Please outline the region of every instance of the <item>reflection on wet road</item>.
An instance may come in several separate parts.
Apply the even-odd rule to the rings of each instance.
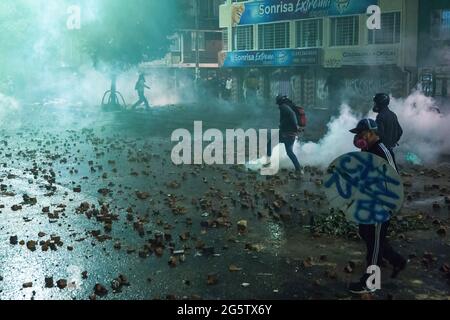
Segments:
[[[209,127],[226,128],[232,123],[232,117],[227,115],[211,117],[208,113],[164,110],[142,113],[119,112],[107,113],[94,109],[25,107],[20,111],[1,120],[0,188],[0,299],[116,299],[191,298],[216,299],[323,299],[350,298],[346,291],[347,282],[358,277],[362,267],[362,245],[357,242],[311,234],[307,227],[312,216],[326,210],[320,188],[321,172],[312,168],[302,177],[295,177],[288,171],[274,177],[263,177],[240,166],[174,166],[169,158],[172,146],[169,138],[172,131],[179,127],[190,128],[195,117],[206,120]],[[434,289],[444,293],[446,287],[435,277],[427,282]],[[357,261],[354,275],[343,272],[348,260]],[[436,252],[444,252],[445,241],[433,243]],[[417,293],[405,294],[410,288],[405,284],[400,297],[409,297]],[[412,271],[411,277],[418,277],[419,272]],[[407,252],[412,249],[405,244]],[[438,259],[447,259],[445,254]]]

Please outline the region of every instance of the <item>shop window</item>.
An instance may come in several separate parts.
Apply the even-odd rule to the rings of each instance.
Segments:
[[[309,20],[296,21],[296,47],[300,48],[319,47],[323,46],[323,19],[313,19]]]
[[[296,48],[308,48],[321,47],[323,43],[323,19],[314,19],[310,20],[304,20],[295,22],[296,36]]]
[[[224,28],[226,29],[222,29],[222,49],[223,51],[227,51],[229,50],[228,45],[228,28]]]
[[[233,28],[233,50],[253,50],[254,46],[253,35],[253,26],[238,26]]]
[[[431,26],[431,34],[433,39],[438,40],[450,40],[450,9],[445,10],[436,10],[432,13]]]
[[[198,32],[198,46],[199,50],[203,51],[206,49],[205,38],[205,33],[203,32]],[[194,51],[196,50],[197,32],[196,33],[195,31],[191,33],[192,41],[192,50]]]
[[[392,44],[400,42],[400,33],[401,23],[400,12],[395,12],[391,13],[383,13],[381,16],[381,30],[369,30],[369,44]]]
[[[331,46],[353,46],[358,45],[359,41],[359,16],[349,16],[347,17],[341,17],[331,18],[331,28],[330,32],[331,36]]]
[[[284,23],[264,24],[259,25],[258,29],[259,49],[281,49],[290,47],[290,27],[288,22]]]
[[[435,96],[440,96],[447,97],[449,92],[448,89],[448,84],[450,81],[450,79],[441,78],[437,78],[436,81]]]
[[[168,38],[170,42],[170,52],[180,52],[181,50],[181,38],[179,34],[175,34],[172,36],[168,37]]]
[[[219,7],[221,3],[221,0],[200,0],[199,4],[201,13],[201,16],[208,19],[214,19],[218,17],[219,13]]]

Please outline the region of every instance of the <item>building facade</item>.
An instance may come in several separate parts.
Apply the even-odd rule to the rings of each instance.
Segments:
[[[387,92],[397,96],[404,96],[417,81],[418,0],[267,0],[237,1],[227,0],[220,8],[220,26],[224,34],[224,51],[220,52],[219,65],[233,74],[235,86],[234,90],[236,99],[245,99],[248,79],[256,78],[257,96],[261,99],[271,99],[279,93],[288,95],[297,103],[307,107],[326,109],[337,109],[343,101],[366,110],[371,103],[371,99],[376,92]],[[368,26],[368,8],[375,4],[381,8],[381,30],[370,30]]]
[[[219,28],[219,6],[222,0],[181,0],[179,8],[184,14],[175,33],[169,37],[170,43],[170,47],[169,51],[164,59],[151,64],[143,65],[144,68],[165,67],[175,69],[179,69],[187,73],[194,73],[196,69],[213,69],[217,70],[218,66],[218,54],[222,49],[222,34]]]
[[[218,52],[222,50],[222,34],[219,29],[219,6],[223,0],[184,0],[184,5],[186,18],[178,30],[171,38],[172,43],[168,57],[169,63],[174,66],[192,68],[197,67],[197,61],[201,68],[218,68]]]
[[[420,31],[419,36],[418,62],[419,70],[419,79],[422,85],[422,88],[426,95],[444,99],[450,99],[450,1],[444,0],[420,0],[419,9],[421,13],[419,20],[419,27]]]
[[[219,7],[223,0],[180,0],[178,9],[183,13],[183,18],[180,22],[176,32],[169,37],[170,43],[170,48],[164,59],[157,61],[142,63],[139,68],[144,72],[148,73],[163,72],[165,75],[165,79],[171,79],[171,89],[175,91],[180,95],[192,98],[198,93],[201,95],[208,88],[216,89],[215,95],[219,96],[219,70],[218,57],[219,53],[222,49],[222,33],[219,27]],[[197,87],[198,92],[193,95],[192,88]],[[186,94],[180,94],[187,91],[190,91]]]

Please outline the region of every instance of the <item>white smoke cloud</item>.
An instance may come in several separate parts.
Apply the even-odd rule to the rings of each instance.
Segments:
[[[297,143],[295,150],[300,156],[300,160],[301,164],[305,165],[321,167],[326,167],[339,155],[354,151],[356,150],[353,144],[353,134],[348,131],[355,127],[360,119],[357,115],[352,112],[351,108],[347,104],[342,104],[340,111],[340,116],[331,120],[327,125],[328,131],[324,137],[317,143],[310,142],[302,143],[300,147]]]
[[[132,105],[138,100],[138,96],[135,90],[135,85],[140,72],[137,68],[132,68],[126,71],[118,71],[112,72],[110,67],[106,65],[100,66],[97,70],[89,65],[84,65],[76,71],[49,71],[41,74],[39,83],[34,84],[29,92],[31,97],[36,97],[38,101],[31,101],[47,104],[66,106],[87,106],[90,108],[101,105],[103,94],[111,88],[111,74],[116,73],[116,90],[120,92],[128,106]],[[177,82],[179,87],[176,89],[175,79],[170,75],[168,70],[159,70],[155,69],[146,71],[146,81],[151,90],[146,90],[145,94],[151,105],[156,107],[189,102],[194,99],[193,83],[186,77],[180,76]]]
[[[0,93],[0,121],[3,122],[4,118],[13,112],[17,111],[19,110],[21,106],[19,102],[13,98]]]
[[[398,163],[405,163],[408,154],[413,154],[424,164],[436,164],[442,155],[450,155],[450,115],[437,112],[439,108],[437,102],[432,98],[424,96],[420,91],[413,93],[405,99],[391,99],[391,109],[396,113],[404,131],[404,135],[400,141],[400,147],[395,150]],[[356,126],[357,122],[363,118],[376,118],[376,114],[372,112],[365,116],[361,116],[353,112],[350,106],[343,104],[338,117],[332,119],[327,125],[328,133],[316,143],[312,142],[295,143],[294,151],[302,165],[314,166],[322,168],[326,168],[337,157],[348,152],[357,151],[353,144],[353,135],[348,131]],[[272,160],[274,164],[277,160],[279,154],[280,168],[293,168],[293,164],[287,156],[284,148],[281,144],[274,148]]]
[[[436,163],[439,159],[441,155],[450,155],[450,143],[449,139],[450,133],[450,114],[438,113],[439,107],[437,103],[433,98],[427,97],[417,90],[405,99],[392,99],[391,105],[391,109],[396,113],[403,128],[404,134],[399,144],[398,152],[398,157],[400,162],[404,161],[405,157],[408,153],[412,153],[418,156],[423,163],[428,164]]]
[[[38,101],[31,101],[37,103],[41,103],[45,105],[62,106],[100,106],[103,93],[109,89],[111,85],[111,81],[107,74],[100,72],[89,66],[83,66],[77,72],[61,71],[51,71],[41,74],[41,81],[37,84],[29,91],[31,99],[35,98]]]

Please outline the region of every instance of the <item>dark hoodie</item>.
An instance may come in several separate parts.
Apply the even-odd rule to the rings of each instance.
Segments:
[[[280,112],[280,127],[279,127],[281,136],[282,135],[290,135],[295,136],[295,135],[298,131],[298,122],[297,117],[295,113],[291,107],[286,103],[284,103],[279,106]]]
[[[400,125],[397,117],[395,113],[390,110],[389,107],[384,107],[386,108],[381,109],[376,119],[377,124],[378,128],[378,134],[381,140],[386,147],[390,149],[394,148],[398,143],[403,134],[403,131]]]

